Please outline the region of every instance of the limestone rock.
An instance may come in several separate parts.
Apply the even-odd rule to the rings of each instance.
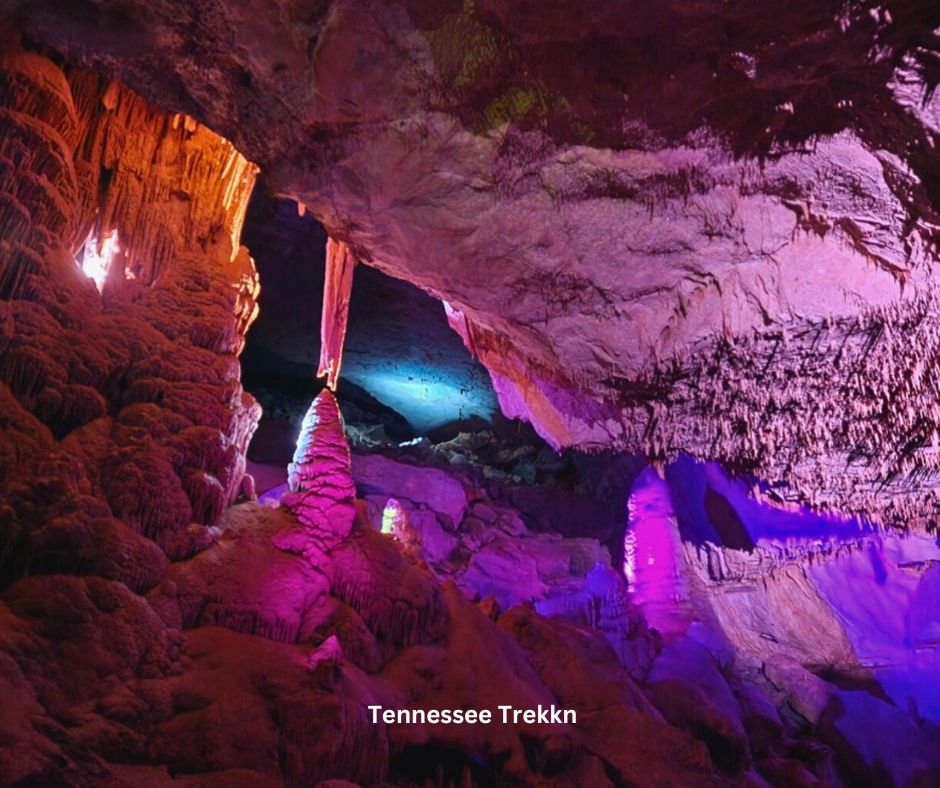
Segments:
[[[326,265],[321,330],[321,353],[317,373],[318,377],[325,377],[329,390],[335,390],[338,382],[342,359],[343,346],[347,327],[353,273],[356,262],[345,243],[328,238],[327,243]]]
[[[747,738],[741,719],[740,708],[726,680],[707,651],[691,639],[682,639],[667,645],[653,664],[649,677],[650,692],[654,704],[672,724],[696,732],[708,745],[713,760],[723,768],[734,771],[742,770],[750,760]]]
[[[430,468],[422,468],[403,464],[376,454],[368,455],[355,454],[352,461],[352,471],[358,490],[363,494],[383,493],[415,503],[423,504],[433,511],[447,517],[451,528],[456,528],[462,521],[467,508],[467,497],[462,485],[444,472]]]
[[[355,492],[350,467],[350,453],[338,404],[330,391],[325,388],[312,403],[304,419],[293,460],[288,469],[288,486],[292,493],[282,499],[283,503],[296,513],[308,536],[320,550],[334,547],[350,534],[355,516]]]

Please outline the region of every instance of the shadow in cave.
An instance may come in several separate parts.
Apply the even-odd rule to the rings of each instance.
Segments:
[[[743,521],[726,497],[709,486],[706,490],[703,504],[705,512],[718,534],[721,544],[729,548],[751,552],[755,549],[755,545]]]
[[[391,771],[397,775],[412,779],[416,785],[440,785],[485,786],[498,784],[499,770],[496,764],[472,758],[459,750],[436,744],[429,743],[410,745],[391,758]]]
[[[807,669],[822,679],[844,691],[852,691],[865,692],[878,700],[893,706],[898,706],[875,676],[871,670],[861,665],[850,668],[839,668],[829,664],[818,666],[806,665]]]
[[[875,533],[876,527],[863,519],[837,513],[816,512],[806,507],[771,506],[770,486],[760,480],[749,476],[731,476],[716,463],[703,463],[685,455],[681,455],[665,468],[665,479],[669,485],[679,525],[679,533],[683,541],[700,547],[708,543],[748,552],[754,550],[762,540],[774,541],[823,539],[836,535],[844,539],[860,538]],[[762,491],[768,500],[764,501],[752,494],[754,487]]]

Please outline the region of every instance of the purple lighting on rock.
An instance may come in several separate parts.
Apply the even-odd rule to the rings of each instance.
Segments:
[[[687,628],[690,620],[681,607],[688,595],[680,570],[681,558],[678,527],[666,483],[652,468],[646,470],[636,482],[628,502],[629,526],[625,539],[625,574],[630,584],[630,591],[634,602],[641,608],[649,624],[665,635],[682,634]]]
[[[936,684],[940,669],[940,548],[935,537],[881,530],[856,518],[816,513],[800,507],[776,507],[751,494],[754,486],[729,477],[718,465],[682,458],[665,468],[665,480],[649,468],[637,479],[630,494],[624,568],[632,598],[651,625],[661,632],[666,648],[651,677],[652,684],[682,679],[700,683],[711,668],[700,673],[689,656],[697,652],[700,665],[755,661],[773,684],[788,693],[792,707],[815,724],[826,718],[870,769],[880,764],[896,784],[905,784],[931,768],[926,753],[940,745],[940,690]]]
[[[314,400],[304,417],[293,460],[288,467],[288,492],[281,500],[295,515],[306,532],[308,543],[301,548],[305,551],[325,549],[336,545],[349,535],[355,518],[355,486],[352,479],[350,451],[345,437],[343,420],[335,398],[329,389],[324,389]]]

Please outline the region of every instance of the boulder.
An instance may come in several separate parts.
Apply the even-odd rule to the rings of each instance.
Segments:
[[[460,483],[441,470],[400,463],[377,454],[365,455],[355,454],[352,460],[352,473],[360,495],[382,494],[424,505],[433,511],[448,518],[451,530],[461,523],[468,506],[466,492]]]

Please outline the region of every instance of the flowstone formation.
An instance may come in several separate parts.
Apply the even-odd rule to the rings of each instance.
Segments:
[[[666,1],[641,9],[611,0],[550,3],[333,0],[304,11],[285,3],[271,9],[199,0],[182,10],[160,5],[98,3],[83,26],[55,3],[9,0],[6,6],[36,39],[111,71],[164,105],[185,111],[223,133],[265,169],[275,189],[295,197],[362,261],[427,289],[460,313],[473,348],[490,370],[504,411],[527,418],[552,444],[590,449],[623,448],[669,462],[683,451],[777,483],[779,498],[877,517],[900,527],[931,528],[935,515],[936,291],[939,101],[936,91],[937,7],[919,0],[838,2],[802,0],[770,14],[759,0]],[[123,49],[132,34],[135,57]]]
[[[102,571],[140,591],[157,581],[163,560],[157,545],[170,557],[186,554],[239,492],[244,472],[244,454],[260,409],[240,387],[237,357],[254,314],[258,283],[248,251],[236,244],[245,205],[256,171],[231,145],[200,125],[158,112],[119,84],[76,69],[66,73],[41,55],[11,50],[2,60],[4,234],[1,261],[4,321],[0,378],[10,427],[3,435],[3,576],[6,584],[25,573],[56,570]],[[75,253],[113,234],[120,249],[109,261],[101,295],[77,264]],[[124,562],[106,547],[126,534],[132,549]]]
[[[90,727],[77,731],[72,709],[105,697],[131,677],[154,678],[178,669],[182,634],[167,627],[139,595],[159,584],[170,562],[189,555],[212,541],[211,528],[242,487],[245,451],[260,411],[240,385],[237,357],[254,314],[258,283],[249,255],[237,243],[243,209],[256,171],[229,143],[198,124],[160,112],[117,83],[75,68],[65,71],[48,58],[10,46],[0,60],[0,196],[3,230],[0,242],[0,398],[3,402],[0,444],[0,584],[2,588],[4,783],[35,780],[79,784],[103,773],[96,755],[82,760],[81,749],[108,749]],[[110,259],[101,294],[75,258],[88,238],[120,237],[120,252]],[[73,731],[54,734],[63,724]]]

